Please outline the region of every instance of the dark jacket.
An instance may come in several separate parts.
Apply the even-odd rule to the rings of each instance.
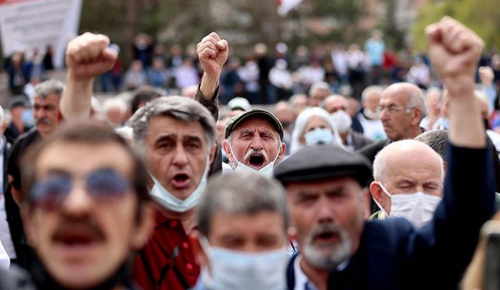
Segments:
[[[352,146],[353,146],[355,151],[357,151],[365,147],[374,143],[374,141],[370,139],[365,137],[364,135],[359,133],[352,130],[350,132],[352,139]]]
[[[418,231],[405,219],[396,218],[379,221],[366,221],[359,249],[343,271],[332,271],[329,277],[328,288],[337,290],[350,289],[388,290],[395,289],[456,289],[463,273],[471,260],[478,242],[480,227],[494,215],[494,196],[495,181],[491,156],[491,149],[472,149],[455,147],[451,145],[448,159],[449,169],[445,183],[443,200],[438,207],[431,222]]]
[[[219,89],[218,87],[211,100],[207,100],[202,94],[199,87],[196,95],[195,96],[195,100],[202,104],[206,108],[207,108],[214,118],[215,122],[217,122],[219,115]],[[221,144],[217,144],[217,149],[214,156],[214,159],[210,167],[209,176],[216,175],[214,174],[222,173],[222,157]]]

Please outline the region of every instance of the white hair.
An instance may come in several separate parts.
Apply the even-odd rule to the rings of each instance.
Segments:
[[[127,104],[123,99],[117,98],[108,98],[110,99],[106,99],[103,104],[103,109],[106,114],[111,108],[118,108],[123,115],[125,115],[128,109],[128,105]]]
[[[332,92],[329,84],[325,82],[315,82],[311,87],[309,91],[309,96],[311,96],[315,94],[318,90],[324,90],[329,92],[329,94],[332,94]]]
[[[362,95],[362,100],[365,101],[367,100],[368,96],[372,93],[377,93],[381,96],[384,90],[381,86],[377,86],[373,85],[371,86],[369,86],[363,90]]]
[[[412,93],[410,94],[407,106],[408,109],[413,108],[419,108],[422,113],[421,115],[421,119],[423,119],[426,115],[427,111],[426,113],[425,99],[423,93],[419,89],[418,93]]]
[[[338,145],[343,146],[342,141],[339,135],[336,125],[333,121],[328,112],[321,108],[317,107],[313,107],[305,110],[299,115],[295,123],[294,131],[292,132],[291,143],[290,154],[294,154],[305,146],[300,142],[300,138],[303,136],[305,128],[308,122],[311,117],[316,116],[320,117],[325,120],[327,124],[329,124],[333,132],[334,138],[334,142]]]

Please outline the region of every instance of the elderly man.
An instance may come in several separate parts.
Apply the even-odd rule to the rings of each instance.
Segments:
[[[419,135],[424,131],[420,126],[421,121],[425,113],[425,106],[423,96],[421,90],[415,85],[407,83],[397,83],[385,89],[380,100],[380,120],[381,120],[388,139],[377,142],[362,149],[358,152],[373,162],[378,152],[383,148],[392,142],[407,139],[413,139]]]
[[[383,90],[380,86],[370,86],[365,89],[362,94],[362,103],[363,109],[356,116],[363,129],[364,136],[370,139],[377,141],[382,140],[386,138],[386,134],[384,130],[382,122],[380,119],[379,104]]]
[[[155,229],[148,243],[136,256],[134,266],[134,278],[143,289],[187,289],[195,285],[201,270],[195,260],[187,235],[196,227],[195,208],[199,203],[199,198],[206,185],[208,175],[220,172],[222,168],[220,149],[216,144],[216,132],[215,121],[218,116],[218,79],[229,52],[228,44],[214,32],[203,39],[198,45],[198,53],[204,73],[200,87],[195,100],[182,97],[157,98],[138,110],[131,119],[135,144],[141,152],[151,177],[149,187],[156,204]],[[95,76],[109,68],[116,57],[107,47],[109,39],[105,36],[86,33],[68,44],[67,57],[70,70],[67,89],[62,103],[65,115],[72,118],[87,117],[92,81]],[[78,89],[87,94],[78,94]]]
[[[412,222],[415,227],[419,228],[431,220],[434,212],[442,198],[442,189],[445,172],[443,160],[440,155],[427,145],[415,140],[404,140],[390,144],[386,147],[376,156],[373,167],[374,179],[370,186],[371,195],[382,211],[376,214],[376,218],[383,219],[389,216],[394,217],[403,217]]]
[[[309,95],[308,104],[311,107],[317,107],[321,106],[322,102],[330,95],[332,94],[331,88],[330,87],[328,83],[324,82],[315,82],[311,87],[309,91]]]
[[[22,163],[23,176],[26,181],[23,185],[21,206],[27,236],[36,253],[36,259],[30,268],[31,280],[25,274],[13,273],[0,273],[0,289],[16,290],[27,289],[100,289],[107,290],[124,289],[131,290],[136,288],[130,278],[130,258],[135,250],[141,247],[145,242],[152,229],[152,207],[146,184],[147,178],[142,162],[125,141],[103,122],[93,121],[66,125],[39,145],[30,148]],[[116,226],[116,221],[120,221],[120,227]]]
[[[449,169],[444,188],[443,200],[438,207],[431,222],[420,229],[415,229],[406,219],[396,218],[380,221],[365,221],[367,211],[363,201],[366,193],[363,189],[369,179],[370,167],[364,158],[336,147],[325,147],[320,151],[308,148],[287,159],[276,168],[275,175],[286,187],[293,225],[296,229],[298,242],[303,255],[298,263],[293,262],[294,269],[303,272],[307,282],[321,289],[455,289],[459,282],[462,274],[470,262],[478,241],[481,225],[494,214],[494,179],[490,153],[474,94],[474,72],[484,44],[476,34],[451,18],[444,18],[440,22],[429,27],[427,33],[433,66],[442,77],[450,91],[450,140]],[[296,285],[297,289],[304,289],[302,285]]]
[[[115,128],[122,126],[126,120],[126,117],[128,109],[127,103],[123,99],[117,98],[110,98],[105,100],[103,104],[104,116],[109,125]]]
[[[352,151],[356,151],[369,145],[373,143],[373,141],[365,137],[361,134],[356,132],[351,129],[352,119],[346,111],[349,106],[346,98],[340,95],[333,95],[328,97],[325,101],[324,105],[324,109],[330,113],[335,124],[336,124],[338,131],[343,143],[346,147],[348,149]]]
[[[258,172],[266,176],[271,177],[275,166],[281,161],[285,153],[286,145],[283,141],[284,134],[282,125],[276,117],[271,113],[267,111],[259,109],[253,109],[231,119],[227,122],[226,129],[225,139],[223,146],[230,162],[230,165],[234,171],[251,171]]]
[[[197,259],[204,270],[194,290],[222,290],[227,289],[252,290],[256,289],[277,290],[282,290],[286,289],[285,271],[288,260],[287,250],[288,238],[287,233],[289,221],[284,188],[276,181],[264,177],[256,173],[240,172],[220,176],[211,180],[201,199],[197,217],[199,234],[192,234],[192,242],[197,253]],[[240,184],[247,184],[244,188]]]

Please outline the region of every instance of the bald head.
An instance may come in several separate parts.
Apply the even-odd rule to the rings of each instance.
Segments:
[[[412,139],[421,134],[420,123],[426,112],[423,94],[417,86],[407,83],[399,83],[390,86],[383,92],[379,103],[382,110],[380,116],[385,131],[387,135],[391,140],[396,141],[407,139]]]
[[[346,98],[344,96],[340,95],[331,95],[325,99],[323,107],[328,113],[332,114],[340,110],[342,110],[346,111],[348,107],[348,102]]]
[[[374,161],[374,179],[383,183],[396,183],[400,180],[415,180],[424,177],[423,180],[428,179],[435,179],[442,183],[442,179],[444,175],[443,160],[440,155],[435,152],[431,147],[421,142],[414,140],[402,140],[404,141],[395,142],[389,145],[379,152]]]

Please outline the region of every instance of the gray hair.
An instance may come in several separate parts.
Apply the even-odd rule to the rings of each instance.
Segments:
[[[317,90],[324,90],[329,92],[329,94],[332,94],[332,92],[331,88],[329,84],[325,82],[315,82],[311,87],[309,91],[309,96],[311,96],[315,94]]]
[[[275,180],[267,178],[257,173],[251,172],[235,172],[229,174],[221,175],[210,180],[202,196],[198,207],[197,216],[197,221],[198,229],[202,235],[208,236],[212,220],[216,213],[220,212],[232,214],[253,215],[263,212],[279,213],[283,218],[284,222],[284,231],[288,229],[290,223],[286,201],[286,192],[283,186]]]
[[[64,92],[65,87],[63,83],[57,80],[53,79],[49,79],[49,80],[43,82],[39,84],[35,87],[35,95],[39,97],[44,100],[50,95],[52,94],[56,95],[60,98],[61,98],[63,90]]]
[[[442,130],[434,130],[423,133],[414,139],[428,145],[430,147],[437,153],[441,156],[443,160],[445,160],[448,152],[448,131]]]
[[[202,105],[198,102],[188,98],[175,96],[177,97],[161,97],[153,100],[143,107],[137,110],[130,120],[132,124],[134,140],[135,144],[139,146],[139,150],[143,146],[149,127],[151,118],[155,116],[161,116],[170,117],[182,122],[189,123],[196,121],[200,123],[204,130],[205,138],[209,148],[214,147],[216,140],[216,126],[215,121],[209,111]]]
[[[366,101],[369,95],[369,94],[373,93],[377,93],[381,96],[384,90],[381,86],[371,85],[373,86],[369,86],[363,90],[362,95],[362,100],[365,101]]]
[[[410,109],[417,108],[422,112],[421,117],[422,120],[426,115],[426,110],[425,101],[423,93],[419,89],[418,93],[411,93],[408,100],[407,109]]]

